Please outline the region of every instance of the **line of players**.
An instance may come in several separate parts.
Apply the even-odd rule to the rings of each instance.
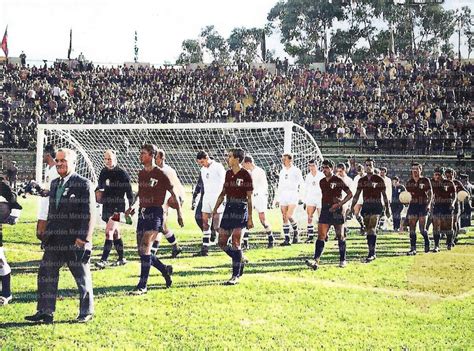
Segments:
[[[314,259],[305,261],[310,268],[318,269],[330,228],[334,227],[340,255],[340,267],[346,267],[346,232],[344,225],[348,216],[353,215],[361,225],[361,230],[367,235],[368,255],[364,261],[368,263],[376,258],[377,230],[383,217],[389,218],[393,209],[395,227],[400,226],[400,204],[390,204],[392,185],[383,167],[378,175],[373,160],[367,159],[363,167],[359,166],[354,181],[346,174],[346,167],[343,163],[336,166],[329,160],[322,161],[320,172],[314,159],[308,163],[309,172],[303,180],[302,171],[293,164],[292,154],[283,154],[275,204],[280,207],[282,216],[284,240],[281,245],[286,246],[300,242],[298,227],[294,215],[302,193],[307,215],[307,242],[315,242]],[[184,189],[175,170],[165,163],[165,152],[152,145],[143,145],[140,155],[140,161],[144,167],[138,174],[139,184],[138,196],[134,200],[129,176],[117,163],[117,156],[113,150],[107,150],[104,154],[104,167],[100,174],[96,195],[97,200],[103,205],[102,218],[106,224],[105,233],[106,237],[101,258],[95,265],[102,270],[106,265],[113,245],[119,257],[114,265],[126,265],[118,222],[113,218],[116,213],[124,212],[129,216],[133,211],[135,202],[139,199],[139,217],[137,229],[137,245],[141,262],[140,280],[133,293],[140,294],[146,293],[150,266],[156,267],[164,277],[167,288],[172,285],[172,266],[163,264],[156,255],[162,233],[172,246],[172,257],[176,257],[182,252],[173,233],[167,224],[170,208],[178,212],[178,222],[182,226],[181,206],[184,200]],[[244,150],[232,149],[227,156],[228,170],[203,151],[197,153],[196,161],[201,167],[198,185],[193,193],[193,209],[200,193],[200,200],[196,212],[196,219],[202,230],[202,246],[197,255],[206,257],[219,232],[218,244],[232,259],[232,277],[226,284],[235,285],[243,273],[245,262],[241,249],[249,247],[248,229],[252,229],[252,209],[256,210],[268,238],[268,248],[275,246],[275,238],[266,217],[268,194],[268,184],[265,171],[256,165],[252,157],[244,154]],[[425,253],[431,250],[427,229],[427,217],[430,212],[433,226],[434,252],[439,252],[441,237],[445,236],[448,250],[454,245],[459,228],[459,205],[455,194],[466,190],[456,178],[453,170],[436,169],[432,180],[422,176],[421,164],[413,163],[410,178],[405,188],[411,195],[407,216],[410,233],[410,255],[416,255],[416,229],[417,223],[424,242]],[[47,165],[46,183],[50,184],[57,175],[54,162],[55,150],[49,146],[45,149],[44,160]],[[38,217],[37,232],[39,238],[44,231],[47,219],[43,204]],[[395,178],[394,189],[400,194],[404,189]],[[315,214],[318,220],[317,231],[314,227]],[[125,197],[130,205],[126,210]],[[0,257],[6,264],[6,257]]]

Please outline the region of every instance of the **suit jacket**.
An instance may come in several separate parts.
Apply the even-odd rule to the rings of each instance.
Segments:
[[[60,178],[54,179],[51,184],[51,188],[49,194],[49,207],[47,223],[45,234],[47,240],[47,244],[52,244],[73,245],[77,238],[84,240],[90,241],[94,223],[94,202],[91,190],[91,184],[87,179],[74,172],[64,185],[64,191],[61,197],[58,207],[56,209],[56,193],[58,189]]]

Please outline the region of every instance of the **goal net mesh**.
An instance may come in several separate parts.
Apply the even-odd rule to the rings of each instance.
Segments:
[[[128,172],[133,182],[137,180],[138,172],[142,167],[139,161],[139,153],[142,145],[148,143],[154,144],[165,151],[167,163],[175,169],[182,183],[192,185],[196,183],[200,170],[196,162],[196,153],[204,149],[212,157],[225,165],[227,151],[231,148],[241,148],[254,157],[255,163],[267,172],[269,183],[274,187],[278,180],[278,173],[281,168],[281,156],[283,152],[291,152],[294,156],[294,163],[305,175],[309,159],[315,159],[319,165],[323,156],[311,135],[303,128],[290,122],[275,123],[206,124],[143,125],[40,125],[38,135],[38,148],[43,148],[46,144],[74,149],[78,153],[77,172],[95,183],[104,165],[103,156],[105,150],[112,149],[117,153],[118,165]],[[37,178],[43,174],[41,156],[42,150],[37,151]]]

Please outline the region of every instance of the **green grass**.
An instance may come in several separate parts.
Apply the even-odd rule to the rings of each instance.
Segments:
[[[13,227],[6,226],[4,232],[7,256],[13,268],[12,287],[14,291],[14,303],[0,309],[0,347],[4,349],[85,349],[93,348],[116,349],[330,349],[474,349],[474,231],[462,236],[459,244],[450,253],[444,250],[438,254],[420,254],[414,257],[404,256],[409,244],[407,234],[386,233],[379,235],[377,260],[370,264],[359,263],[366,254],[365,238],[353,232],[347,241],[349,264],[346,269],[338,268],[337,242],[331,240],[327,244],[320,271],[310,271],[304,265],[304,259],[312,255],[313,245],[297,245],[266,250],[264,236],[254,235],[252,249],[246,253],[250,263],[239,285],[232,288],[221,284],[230,277],[230,258],[215,249],[205,258],[190,257],[198,248],[201,235],[195,226],[191,210],[185,213],[186,228],[176,230],[177,237],[186,250],[180,259],[170,260],[170,246],[163,244],[159,254],[167,264],[173,264],[175,271],[173,288],[164,290],[164,279],[154,270],[151,275],[148,295],[129,297],[128,292],[137,284],[139,264],[135,249],[133,228],[125,226],[124,234],[129,265],[93,272],[96,312],[94,320],[86,325],[73,324],[78,310],[77,292],[74,281],[66,268],[61,273],[59,297],[54,325],[36,325],[25,322],[23,317],[36,311],[36,273],[42,254],[34,234],[35,224],[29,223],[36,218],[35,198],[23,201],[26,208],[21,223]],[[104,236],[98,227],[94,239],[95,247],[93,262],[99,259]],[[273,225],[277,228],[279,221],[278,211],[272,210],[270,215]],[[175,217],[170,220],[175,226]]]

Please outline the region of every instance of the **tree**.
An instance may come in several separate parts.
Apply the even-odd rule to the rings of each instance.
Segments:
[[[229,57],[228,48],[226,41],[217,31],[213,25],[205,26],[201,31],[200,36],[203,41],[203,47],[208,50],[214,61],[217,61],[221,63],[227,63]]]
[[[263,33],[267,33],[269,29],[249,28],[239,27],[241,28],[234,28],[231,33],[227,41],[230,52],[233,53],[233,57],[234,61],[243,60],[246,62],[255,62],[258,58],[262,59],[260,52],[261,45],[262,41],[262,37]]]
[[[198,63],[203,61],[203,53],[200,45],[198,40],[192,39],[187,39],[182,42],[182,48],[183,52],[179,56],[175,64],[182,65],[193,63]]]
[[[278,2],[270,11],[267,18],[271,23],[279,28],[282,37],[281,41],[284,46],[287,53],[294,57],[297,57],[297,61],[303,63],[314,62],[323,59],[327,60],[328,46],[328,31],[332,26],[333,19],[342,20],[344,16],[341,4],[336,1],[329,2],[328,0],[287,0]]]

